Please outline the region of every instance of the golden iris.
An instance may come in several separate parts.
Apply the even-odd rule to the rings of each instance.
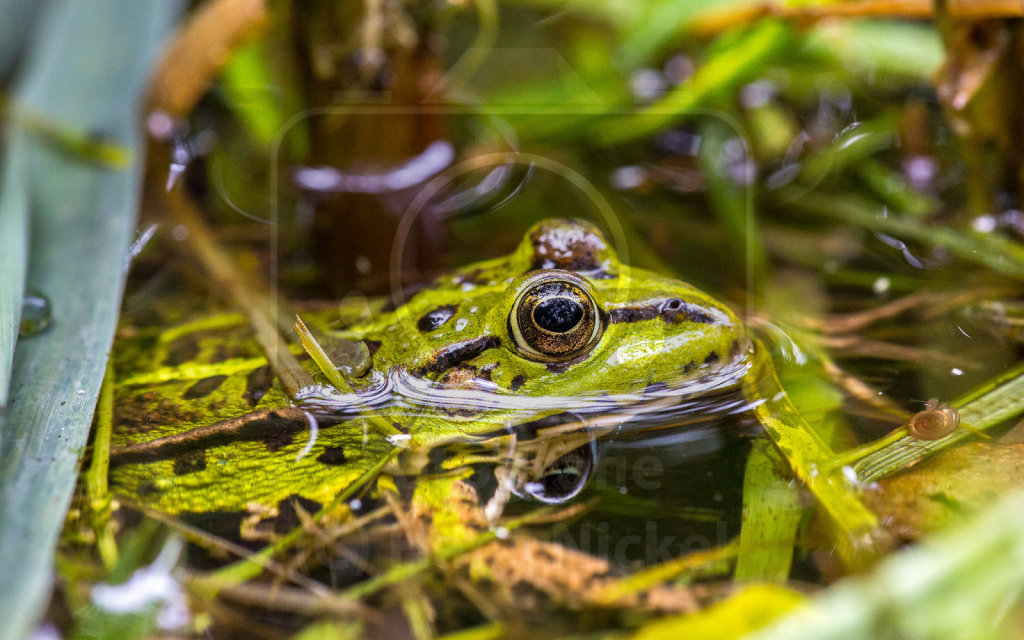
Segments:
[[[602,328],[596,303],[585,280],[569,272],[558,270],[538,271],[518,296],[513,304],[509,317],[509,330],[520,353],[531,359],[541,361],[557,361],[568,360],[582,355],[594,346],[600,336]]]

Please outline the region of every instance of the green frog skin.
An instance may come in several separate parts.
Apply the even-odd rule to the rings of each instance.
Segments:
[[[515,450],[518,469],[533,468],[516,481],[520,489],[552,465],[575,467],[588,464],[577,452],[591,441],[663,407],[735,388],[748,366],[748,346],[741,323],[726,306],[684,282],[621,263],[596,226],[579,220],[550,219],[531,227],[514,253],[464,267],[443,276],[393,309],[375,302],[371,316],[338,329],[339,319],[358,315],[343,308],[301,315],[323,340],[365,345],[370,360],[347,370],[348,389],[337,389],[324,382],[303,389],[295,398],[284,397],[258,353],[248,347],[224,361],[195,336],[190,337],[206,360],[173,366],[159,364],[118,384],[117,399],[147,415],[115,424],[112,481],[119,492],[137,502],[167,513],[273,514],[295,498],[310,508],[323,505],[386,457],[390,474],[416,475],[427,468],[451,470],[478,460],[506,461]],[[180,329],[173,339],[156,338],[169,353],[186,332]],[[262,392],[253,392],[253,378],[264,377]]]

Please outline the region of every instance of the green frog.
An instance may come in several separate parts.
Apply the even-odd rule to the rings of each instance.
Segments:
[[[597,227],[581,220],[551,219],[532,226],[514,252],[447,273],[399,304],[382,301],[301,311],[302,318],[325,345],[340,344],[358,355],[341,363],[346,389],[328,384],[311,359],[304,362],[320,381],[288,398],[258,348],[247,337],[241,316],[221,315],[122,340],[114,359],[122,373],[117,379],[111,480],[116,491],[142,505],[169,514],[233,513],[242,528],[300,507],[309,512],[327,504],[356,482],[382,470],[391,477],[450,473],[479,462],[493,463],[500,473],[498,509],[509,493],[545,502],[563,502],[577,495],[594,463],[594,440],[628,428],[657,428],[676,421],[698,397],[735,392],[749,365],[749,348],[741,322],[728,307],[684,282],[623,264]]]

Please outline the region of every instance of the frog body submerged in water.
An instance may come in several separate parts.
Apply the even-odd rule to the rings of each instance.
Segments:
[[[513,254],[464,267],[440,278],[402,304],[338,331],[330,328],[332,313],[302,315],[321,334],[365,345],[370,359],[346,377],[351,388],[343,391],[322,383],[302,390],[291,407],[276,386],[255,397],[251,389],[255,372],[268,370],[258,357],[236,358],[237,368],[199,379],[200,374],[218,370],[216,362],[194,374],[165,368],[134,380],[161,380],[161,398],[178,390],[181,419],[175,426],[160,422],[160,415],[115,430],[112,477],[119,491],[161,511],[173,513],[205,512],[270,513],[294,498],[321,506],[387,456],[394,473],[417,474],[441,445],[471,447],[439,463],[446,470],[480,458],[480,447],[525,453],[533,475],[526,474],[525,493],[544,499],[544,490],[529,481],[562,459],[565,465],[589,464],[570,455],[597,437],[644,415],[646,405],[664,413],[666,403],[685,407],[683,400],[734,388],[747,366],[747,346],[741,323],[727,307],[683,282],[622,264],[596,227],[582,221],[555,219],[534,225]],[[156,390],[129,380],[118,391],[130,403],[153,406]],[[230,417],[256,408],[247,420]]]

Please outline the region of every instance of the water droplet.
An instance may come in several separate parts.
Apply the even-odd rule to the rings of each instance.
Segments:
[[[349,506],[353,511],[357,511],[361,509],[362,505],[361,500],[357,499],[354,499],[349,502]]]
[[[372,358],[365,343],[361,341],[357,342],[343,339],[324,338],[320,342],[337,368],[349,379],[362,377],[369,369],[372,363]]]
[[[41,334],[52,325],[52,307],[47,297],[37,291],[27,291],[22,303],[21,318],[19,326],[19,337],[30,337]]]
[[[963,370],[957,367],[955,367],[951,369],[950,373],[955,376],[962,376],[964,372],[963,371]]]
[[[499,526],[494,531],[495,535],[498,539],[503,540],[507,539],[509,535],[509,532],[507,528],[503,526]]]

